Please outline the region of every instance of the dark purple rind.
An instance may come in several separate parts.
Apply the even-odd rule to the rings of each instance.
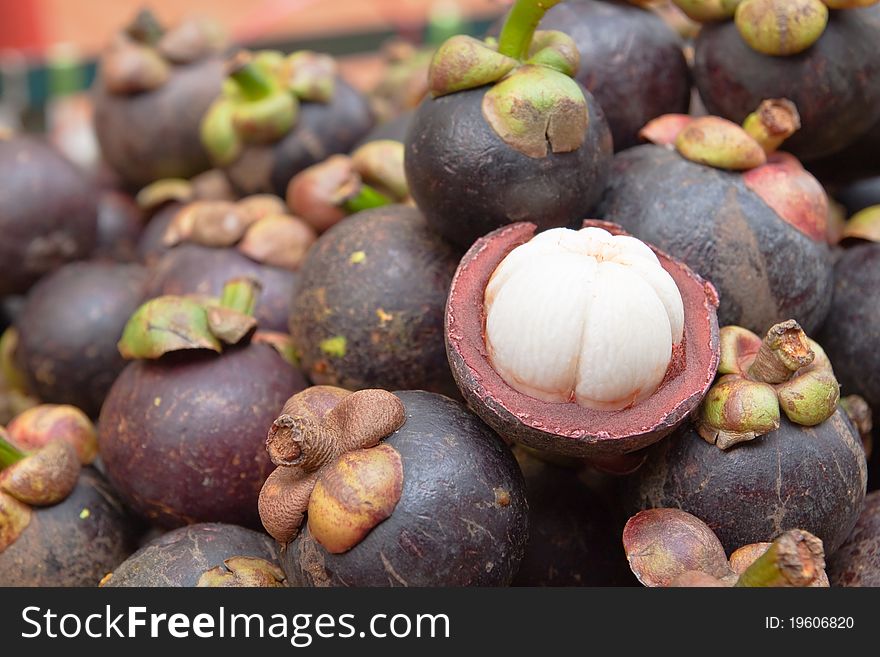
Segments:
[[[0,141],[0,228],[0,297],[25,293],[40,277],[66,263],[88,257],[95,247],[97,236],[97,191],[86,176],[50,146],[37,138],[20,136]]]
[[[384,441],[400,454],[403,465],[403,489],[398,503],[391,516],[375,527],[364,539],[348,552],[331,555],[313,538],[307,526],[281,557],[292,586],[415,586],[444,587],[509,585],[518,568],[528,536],[528,511],[522,475],[511,452],[496,435],[461,404],[443,396],[421,391],[405,391],[394,393],[405,403],[406,424]]]
[[[147,287],[149,296],[195,294],[219,296],[226,282],[233,278],[248,276],[256,278],[262,285],[254,314],[261,329],[286,332],[290,303],[297,285],[298,273],[277,267],[257,263],[233,248],[213,248],[192,244],[181,244],[167,251],[154,265]]]
[[[795,318],[809,335],[818,328],[828,312],[832,282],[832,263],[827,243],[815,241],[782,219],[746,185],[742,175],[712,168],[688,161],[672,150],[657,145],[644,145],[615,155],[611,180],[598,213],[604,219],[618,223],[634,235],[679,259],[716,286],[720,300],[718,318],[721,325],[739,325],[763,335],[773,324]]]
[[[637,133],[652,119],[668,113],[687,113],[690,104],[691,84],[689,68],[683,52],[684,45],[680,37],[655,13],[624,2],[602,2],[594,0],[570,0],[552,7],[538,26],[542,30],[560,30],[573,38],[580,52],[580,66],[575,78],[593,95],[605,112],[613,137],[614,149],[619,151],[641,143]],[[500,23],[493,32],[500,31]]]
[[[837,186],[850,184],[854,187],[859,187],[859,181],[866,178],[871,178],[875,181],[874,186],[873,197],[877,199],[880,186],[880,131],[880,122],[877,122],[870,130],[861,136],[852,144],[841,151],[832,155],[809,163],[808,168],[826,186]],[[848,203],[844,201],[850,211],[854,212]],[[876,199],[873,204],[880,202]]]
[[[54,506],[33,509],[30,524],[12,544],[0,552],[0,586],[53,587],[95,587],[101,578],[134,551],[140,526],[129,515],[103,476],[90,466],[82,470],[78,484],[67,498]]]
[[[500,139],[482,116],[482,100],[489,86],[435,98],[427,98],[418,106],[405,142],[405,170],[410,192],[432,228],[454,244],[466,249],[478,238],[502,226],[519,221],[533,221],[542,229],[564,226],[588,216],[600,197],[608,179],[612,153],[611,134],[601,108],[589,92],[584,91],[589,111],[589,123],[585,140],[575,152],[549,154],[543,158],[531,158],[515,150]]]
[[[701,30],[695,45],[694,77],[701,96],[711,114],[720,115],[740,124],[764,100],[770,98],[787,98],[797,105],[803,127],[785,143],[785,149],[805,161],[836,153],[854,142],[880,119],[880,7],[831,11],[827,29],[812,47],[797,56],[772,57],[759,53],[746,44],[732,21],[706,25]]]
[[[804,427],[792,424],[783,415],[780,429],[725,451],[707,442],[689,425],[654,448],[644,466],[625,482],[621,498],[628,513],[651,508],[680,508],[705,521],[718,536],[728,554],[747,544],[771,541],[784,531],[797,528],[811,532],[823,541],[826,554],[831,555],[847,538],[861,511],[865,495],[867,475],[864,455],[858,435],[842,411],[838,411],[818,427]]]
[[[661,264],[679,287],[685,307],[685,329],[681,349],[675,350],[665,379],[653,396],[631,408],[613,412],[591,410],[572,403],[554,403],[537,400],[513,389],[494,371],[487,358],[484,335],[484,292],[490,276],[508,253],[531,238],[536,231],[533,223],[518,223],[497,230],[476,242],[463,258],[453,280],[447,304],[445,330],[447,353],[455,380],[468,405],[488,424],[507,440],[562,455],[582,457],[611,457],[645,448],[667,436],[699,404],[714,379],[719,360],[719,332],[716,313],[718,299],[713,287],[689,269],[658,250],[654,250]],[[618,234],[624,234],[620,228],[608,222],[587,222],[583,224],[597,226]]]
[[[880,587],[880,491],[867,495],[865,505],[852,533],[846,541],[829,560],[827,571],[831,585],[839,587]]]
[[[223,57],[216,56],[188,65],[176,67],[167,82],[153,91],[128,95],[115,95],[107,92],[98,73],[93,90],[95,113],[94,126],[104,160],[119,174],[133,192],[156,180],[167,178],[189,178],[210,168],[210,160],[201,142],[200,127],[202,118],[221,91],[225,68]]]
[[[130,195],[115,190],[107,190],[100,195],[97,214],[97,242],[92,257],[108,259],[120,262],[137,262],[137,246],[143,230],[143,224],[140,211]]]
[[[402,388],[425,389],[443,393],[455,390],[443,345],[443,314],[449,287],[459,257],[452,248],[428,228],[420,212],[412,207],[392,205],[359,213],[346,219],[323,234],[312,248],[301,269],[297,292],[290,307],[290,333],[300,352],[303,369],[315,384],[333,385],[352,390],[377,387],[392,390]],[[346,340],[344,356],[322,351],[322,341],[342,337]],[[363,261],[352,256],[363,252]]]
[[[147,269],[136,264],[91,261],[68,264],[43,279],[32,288],[16,320],[19,337],[16,359],[31,392],[44,402],[75,405],[91,417],[97,416],[107,392],[126,364],[116,347],[129,318],[146,298]]]
[[[875,176],[859,180],[835,192],[834,196],[837,201],[843,204],[846,210],[847,216],[851,216],[869,207],[880,204],[880,158],[877,159],[878,170]],[[880,153],[880,142],[878,142],[876,153]]]
[[[174,218],[183,206],[181,202],[171,202],[165,204],[151,216],[141,234],[137,247],[138,258],[142,263],[151,266],[160,260],[172,247],[166,246],[163,242],[165,233]]]
[[[283,198],[291,178],[305,168],[323,161],[333,154],[349,152],[373,127],[374,117],[365,97],[341,79],[337,79],[332,100],[328,103],[305,102],[301,103],[294,128],[278,142],[266,146],[254,145],[246,147],[242,156],[230,165],[224,168],[234,188],[242,196],[260,193],[273,193]]]
[[[403,143],[413,119],[414,114],[414,110],[411,109],[385,122],[376,125],[357,145],[354,150],[360,146],[374,141],[383,140],[397,141]]]
[[[277,545],[268,535],[238,526],[218,523],[204,523],[178,528],[153,539],[113,570],[112,575],[102,585],[106,587],[195,587],[204,572],[223,565],[225,560],[234,557],[250,557],[264,560],[280,567]]]
[[[228,349],[221,355],[203,351],[174,352],[154,361],[133,361],[123,370],[108,394],[98,422],[99,449],[108,475],[128,505],[156,524],[172,527],[194,522],[225,522],[258,528],[257,496],[272,467],[264,447],[266,432],[287,398],[307,386],[299,373],[267,345],[257,344]]]

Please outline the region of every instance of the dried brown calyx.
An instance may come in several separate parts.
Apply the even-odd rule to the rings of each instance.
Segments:
[[[171,76],[174,66],[193,63],[221,50],[225,43],[225,36],[221,28],[215,22],[204,19],[190,19],[166,31],[150,11],[144,8],[136,17],[113,41],[101,58],[101,77],[107,89],[113,94],[125,95],[151,91],[163,85]]]
[[[227,63],[228,77],[221,96],[211,106],[202,121],[201,130],[202,142],[215,164],[221,166],[230,164],[237,159],[246,144],[273,143],[285,136],[297,123],[300,102],[330,103],[335,93],[337,66],[333,57],[309,51],[298,51],[288,55],[275,51],[239,51]]]
[[[825,421],[835,412],[839,398],[839,387],[829,360],[819,345],[807,337],[796,321],[789,320],[771,327],[763,340],[747,329],[735,326],[723,327],[720,332],[721,354],[718,371],[720,376],[702,403],[697,422],[697,430],[704,439],[722,449],[727,449],[743,441],[749,441],[779,428],[781,411],[793,422],[805,426],[815,426]]]
[[[653,587],[828,587],[828,579],[825,571],[824,550],[821,540],[808,532],[795,529],[783,533],[772,542],[748,545],[734,552],[729,561],[719,540],[710,527],[698,518],[679,509],[650,509],[637,514],[627,522],[623,535],[623,543],[631,569],[642,584]]]
[[[429,92],[435,97],[491,85],[482,102],[482,115],[498,136],[514,149],[530,157],[543,158],[550,152],[558,153],[576,151],[584,141],[588,125],[588,112],[586,100],[580,87],[573,79],[579,65],[579,53],[573,40],[566,34],[556,31],[536,31],[539,22],[548,9],[558,4],[559,0],[517,0],[506,20],[498,39],[479,40],[465,35],[454,36],[440,46],[434,56],[429,69]]]
[[[330,386],[316,386],[298,393],[289,399],[268,432],[267,450],[272,461],[278,466],[264,484],[259,501],[260,516],[266,531],[284,546],[297,536],[307,512],[310,532],[331,554],[344,552],[355,546],[379,523],[391,515],[402,493],[403,471],[400,455],[388,445],[379,445],[381,440],[401,427],[405,421],[404,405],[395,395],[383,390],[362,390],[354,393]]]
[[[278,588],[286,586],[286,577],[283,571],[279,566],[263,559],[254,557],[236,556],[225,560],[222,564],[203,573],[196,584],[197,587],[234,588],[249,587]]]
[[[82,464],[87,466],[93,462],[98,452],[96,429],[89,417],[74,405],[40,404],[21,413],[9,423],[7,429],[10,441],[20,448],[27,451],[36,450],[46,446],[54,440],[61,439],[74,447]]]
[[[350,155],[334,155],[322,162],[307,168],[292,178],[287,189],[287,204],[293,214],[301,218],[319,232],[323,232],[346,216],[363,210],[395,203],[411,203],[404,170],[404,148],[402,143],[391,140],[375,140],[367,143],[357,149]]]
[[[290,215],[282,200],[269,194],[250,196],[236,202],[217,200],[194,201],[182,207],[173,218],[163,237],[163,243],[169,247],[184,242],[219,248],[233,247],[249,258],[262,264],[294,271],[298,269],[306,253],[317,237],[314,229],[302,219]]]
[[[123,357],[129,359],[157,359],[170,352],[202,349],[221,353],[224,349],[246,341],[262,342],[271,346],[287,361],[296,365],[296,356],[289,337],[275,332],[261,337],[253,313],[260,291],[260,282],[251,278],[236,278],[227,282],[219,298],[210,297],[165,295],[149,300],[138,308],[126,324],[117,348]]]

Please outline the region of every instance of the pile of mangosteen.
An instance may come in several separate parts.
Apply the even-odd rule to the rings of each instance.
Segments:
[[[40,136],[0,131],[0,523],[0,584],[31,586],[166,586],[333,587],[392,586],[856,586],[880,584],[880,464],[880,75],[880,0],[516,0],[485,34],[452,36],[401,74],[401,59],[376,54],[389,69],[374,89],[364,88],[329,53],[248,49],[232,43],[207,19],[166,26],[145,9],[120,31],[100,57],[92,94],[96,132],[112,186],[78,170]]]

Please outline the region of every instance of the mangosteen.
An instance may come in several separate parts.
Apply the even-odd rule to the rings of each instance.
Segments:
[[[446,311],[446,349],[458,387],[471,408],[504,438],[544,451],[573,456],[615,457],[647,447],[672,431],[700,402],[714,377],[718,361],[717,297],[713,287],[682,264],[604,222],[585,222],[583,230],[555,229],[535,235],[535,224],[522,223],[502,228],[477,241],[462,260],[453,280]]]
[[[541,29],[562,31],[574,40],[580,55],[580,65],[576,78],[595,98],[604,111],[611,131],[615,150],[622,150],[639,144],[638,131],[651,119],[667,113],[687,113],[690,104],[691,88],[690,75],[681,37],[650,9],[627,2],[590,0],[569,0],[552,7],[540,23]]]
[[[808,161],[840,151],[856,141],[880,119],[880,11],[878,6],[830,11],[820,0],[745,0],[726,4],[736,10],[733,22],[717,15],[703,26],[696,40],[693,74],[702,99],[710,112],[737,122],[742,121],[763,99],[784,97],[794,102],[801,113],[803,128],[789,143],[789,149],[802,160]]]
[[[140,210],[130,195],[115,190],[108,190],[100,195],[97,212],[97,242],[92,256],[120,262],[137,262],[137,247],[143,228]]]
[[[278,467],[266,482],[260,497],[260,512],[265,528],[283,545],[293,540],[282,554],[282,562],[293,586],[494,586],[510,584],[522,557],[527,539],[527,506],[522,475],[508,447],[461,404],[438,394],[421,391],[390,392],[372,389],[353,392],[319,385],[289,399],[270,430],[266,448]]]
[[[390,140],[403,143],[405,139],[413,119],[415,110],[411,109],[387,121],[378,124],[362,139],[358,146],[364,145],[373,141],[386,140]]]
[[[834,186],[839,189],[842,185],[848,185],[853,189],[834,194],[847,205],[847,209],[852,213],[871,205],[880,203],[880,159],[876,156],[880,148],[880,121],[849,146],[830,156],[812,161],[807,165],[811,172],[827,186]],[[863,201],[863,205],[847,202],[846,197],[852,195],[854,201],[863,197],[874,199],[871,202]]]
[[[320,163],[305,169],[292,178],[287,188],[286,200],[291,212],[308,223],[318,232],[324,232],[347,216],[360,211],[393,203],[411,203],[404,170],[404,148],[402,142],[390,140],[375,140],[366,143],[353,151],[350,156],[337,154]]]
[[[289,181],[296,173],[335,154],[348,152],[373,127],[373,116],[366,99],[337,75],[337,65],[332,57],[308,51],[299,51],[286,56],[278,51],[240,52],[227,63],[227,76],[222,97],[212,104],[202,121],[202,140],[214,164],[225,171],[234,188],[241,194],[272,193],[283,197]]]
[[[290,302],[297,283],[297,270],[307,251],[316,238],[314,230],[301,219],[290,216],[282,199],[269,195],[255,195],[234,203],[230,201],[196,201],[178,209],[167,225],[161,242],[169,250],[153,265],[147,287],[150,296],[191,294],[218,295],[229,278],[251,276],[260,282],[262,291],[256,310],[256,317],[267,330],[286,331]]]
[[[829,200],[820,184],[789,154],[774,151],[784,138],[797,130],[798,110],[786,100],[769,100],[750,116],[742,127],[717,117],[662,116],[646,126],[642,135],[654,142],[615,155],[611,180],[598,214],[680,259],[715,285],[720,295],[719,323],[740,325],[762,333],[772,325],[793,316],[808,331],[816,330],[827,314],[832,283],[832,263],[826,239]]]
[[[188,178],[210,168],[209,156],[200,141],[200,124],[203,116],[221,91],[225,66],[220,55],[224,40],[216,25],[201,19],[188,20],[166,31],[148,10],[143,10],[126,29],[119,33],[102,55],[93,91],[93,100],[95,109],[94,126],[104,160],[132,189],[138,189],[158,179],[174,177]]]
[[[860,516],[852,533],[840,549],[834,554],[829,564],[829,575],[832,585],[848,587],[880,587],[880,491],[875,491],[866,497],[864,510]]]
[[[518,446],[514,452],[524,476],[529,510],[529,537],[524,556],[513,582],[513,586],[613,586],[627,581],[626,566],[619,545],[620,529],[605,501],[579,478],[577,469],[550,462]]]
[[[115,348],[127,320],[146,297],[147,270],[139,264],[91,261],[68,264],[43,279],[32,288],[15,323],[18,338],[15,359],[24,377],[26,389],[43,401],[77,406],[93,417],[97,415],[106,394],[126,363]]]
[[[835,199],[844,205],[847,215],[853,215],[863,210],[876,205],[880,205],[880,175],[859,180],[839,190],[835,194]]]
[[[258,525],[256,502],[261,485],[271,469],[262,444],[264,433],[284,399],[306,385],[291,361],[294,357],[287,336],[257,331],[252,314],[259,288],[254,280],[238,279],[228,282],[220,298],[161,296],[142,305],[127,323],[119,343],[120,354],[134,361],[125,367],[109,391],[99,417],[99,445],[106,472],[128,505],[155,524],[170,527],[196,522],[226,522],[248,526]]]
[[[741,327],[724,327],[721,331],[720,378],[708,393],[692,425],[685,426],[650,452],[644,465],[626,482],[625,503],[631,510],[673,506],[698,516],[715,531],[728,552],[750,543],[770,541],[781,532],[797,527],[820,537],[829,556],[843,543],[856,521],[863,505],[867,477],[865,456],[859,434],[843,410],[838,407],[839,388],[827,356],[816,342],[810,340],[794,321],[773,326],[763,340]]]
[[[608,177],[612,152],[612,139],[604,114],[592,95],[573,79],[578,67],[579,55],[573,39],[558,31],[534,31],[545,11],[559,0],[518,0],[506,21],[497,44],[461,35],[452,37],[439,48],[432,62],[429,75],[430,94],[417,109],[406,140],[405,168],[411,193],[432,228],[456,245],[467,248],[479,237],[513,221],[532,221],[541,229],[563,226],[587,216],[602,194]]]
[[[95,456],[93,426],[90,447],[81,440],[80,428],[53,421],[49,427],[35,427],[28,420],[27,433],[19,426],[16,435],[30,441],[25,446],[0,430],[0,586],[94,586],[107,571],[134,551],[138,528],[101,474],[87,465]]]
[[[431,230],[417,209],[399,205],[391,205],[361,212],[346,219],[323,234],[313,246],[300,270],[297,290],[290,307],[290,333],[300,353],[303,369],[314,384],[334,385],[354,390],[370,387],[393,389],[407,387],[443,392],[454,390],[443,344],[443,309],[458,258],[453,249]]]
[[[153,539],[106,575],[99,584],[103,587],[277,587],[285,585],[285,576],[280,567],[277,547],[268,535],[234,525],[215,523],[201,523],[175,529]]]
[[[42,140],[33,137],[0,135],[0,170],[4,171],[0,185],[0,230],[4,237],[0,242],[0,296],[25,293],[40,277],[65,263],[88,257],[95,247],[97,235],[97,217],[96,192],[86,175]]]

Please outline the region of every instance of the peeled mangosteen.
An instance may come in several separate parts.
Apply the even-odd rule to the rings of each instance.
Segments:
[[[880,491],[869,494],[866,498],[864,508],[852,533],[840,549],[834,554],[829,563],[829,578],[833,586],[854,587],[880,587]]]
[[[139,528],[128,515],[115,493],[100,474],[91,467],[80,467],[94,458],[94,452],[82,461],[77,450],[57,427],[50,435],[42,435],[44,442],[26,447],[9,442],[0,429],[0,586],[94,586],[107,571],[129,555],[134,549]]]
[[[763,333],[773,324],[793,316],[809,333],[820,325],[828,311],[832,278],[831,255],[825,238],[829,204],[822,186],[790,155],[773,151],[785,133],[797,126],[797,111],[785,101],[767,101],[751,116],[745,128],[715,117],[663,117],[645,127],[644,135],[656,143],[637,147],[615,156],[610,183],[597,214],[686,263],[716,286],[720,296],[719,323],[743,326]],[[752,118],[784,131],[769,141],[758,142],[758,129]]]
[[[43,141],[32,137],[0,135],[0,170],[4,171],[0,185],[0,231],[4,236],[0,243],[0,297],[23,293],[43,275],[67,262],[88,257],[96,245],[97,225],[96,191],[86,176]]]
[[[260,509],[264,525],[282,544],[295,537],[281,556],[292,585],[311,586],[496,586],[509,584],[517,571],[528,536],[528,514],[522,475],[508,447],[461,404],[443,396],[422,391],[389,392],[369,389],[354,393],[319,385],[289,400],[270,431],[267,447],[277,467],[261,492]],[[304,513],[309,521],[301,529]]]
[[[542,29],[563,31],[574,40],[580,55],[580,65],[576,78],[595,98],[604,111],[611,131],[615,150],[619,151],[639,144],[638,131],[651,119],[667,113],[686,113],[690,105],[691,87],[690,75],[684,55],[682,39],[654,12],[627,2],[588,0],[569,0],[551,8],[540,23]]]
[[[234,187],[241,194],[273,193],[283,197],[289,181],[296,173],[335,154],[347,152],[372,129],[374,119],[366,99],[337,75],[336,64],[332,57],[308,51],[299,51],[286,56],[276,51],[247,52],[241,50],[228,63],[223,96],[211,105],[202,122],[202,139],[215,165],[223,169]]]
[[[300,270],[297,290],[290,308],[290,330],[304,370],[313,383],[334,385],[354,390],[369,387],[392,389],[407,387],[443,392],[454,390],[443,345],[443,309],[458,257],[451,247],[430,230],[420,212],[412,207],[392,205],[361,212],[346,219],[323,234],[312,248]]]
[[[749,543],[768,542],[787,529],[798,528],[811,532],[822,540],[827,554],[832,554],[848,536],[861,510],[865,496],[867,469],[860,436],[844,411],[838,407],[839,387],[827,357],[818,344],[808,339],[797,323],[790,321],[772,327],[763,340],[740,326],[721,329],[720,377],[694,416],[694,426],[685,426],[667,440],[653,448],[642,467],[625,484],[625,504],[632,511],[662,507],[677,507],[702,519],[717,534],[728,553]]]
[[[619,543],[620,529],[610,509],[603,499],[580,479],[576,469],[548,462],[517,447],[515,454],[525,479],[526,493],[529,509],[529,539],[522,562],[512,584],[516,586],[615,586],[627,581],[626,564]]]
[[[682,264],[623,233],[617,226],[603,222],[585,222],[583,230],[556,229],[535,235],[535,224],[522,223],[502,228],[477,241],[462,260],[453,280],[446,311],[446,342],[449,361],[460,391],[472,409],[504,438],[544,451],[573,456],[615,457],[647,447],[671,432],[699,404],[715,375],[718,359],[717,297],[714,288]]]
[[[265,432],[286,397],[306,386],[298,370],[290,362],[293,358],[287,336],[256,331],[252,316],[256,286],[252,281],[239,280],[228,283],[220,300],[163,296],[145,303],[129,320],[120,343],[120,353],[133,360],[115,381],[103,405],[99,421],[99,444],[106,472],[126,502],[140,514],[163,527],[195,522],[227,522],[249,526],[258,525],[256,503],[260,487],[271,469],[262,444]]]
[[[788,98],[796,104],[802,117],[803,129],[787,144],[792,153],[807,161],[840,151],[854,142],[880,119],[880,50],[876,47],[880,36],[880,6],[829,11],[817,0],[744,0],[736,10],[735,21],[707,22],[700,31],[695,44],[694,78],[702,99],[711,113],[740,122],[765,98]],[[759,29],[762,14],[766,29]]]
[[[591,94],[572,78],[578,69],[579,54],[572,39],[559,31],[534,32],[544,12],[558,1],[518,0],[505,24],[497,44],[460,35],[447,40],[434,55],[429,76],[430,96],[418,107],[406,139],[405,168],[411,194],[432,228],[460,247],[467,248],[479,237],[514,221],[531,221],[541,229],[563,226],[588,216],[607,183],[612,149],[611,134],[601,108]]]
[[[193,587],[215,586],[230,587],[255,586],[284,586],[285,576],[280,567],[277,547],[268,535],[238,526],[218,523],[201,523],[172,530],[152,540],[106,575],[101,582],[102,587]]]
[[[234,203],[230,201],[197,201],[179,208],[166,227],[161,243],[169,250],[153,265],[147,288],[150,296],[191,294],[218,295],[226,281],[236,277],[252,277],[260,282],[262,290],[255,313],[262,326],[269,330],[286,331],[291,298],[296,288],[299,266],[316,237],[315,231],[301,219],[290,216],[282,200],[270,195],[256,195]]]
[[[91,416],[97,416],[105,396],[126,363],[115,347],[128,319],[146,297],[147,270],[140,265],[93,261],[68,264],[43,279],[32,288],[15,323],[18,339],[15,357],[28,389],[43,401],[77,406]]]
[[[202,20],[190,20],[166,31],[149,11],[144,10],[114,40],[102,55],[93,92],[95,111],[94,126],[104,160],[134,190],[160,179],[174,177],[188,178],[210,168],[209,156],[200,141],[200,124],[204,114],[221,91],[224,71],[220,52],[224,41],[216,26]]]

